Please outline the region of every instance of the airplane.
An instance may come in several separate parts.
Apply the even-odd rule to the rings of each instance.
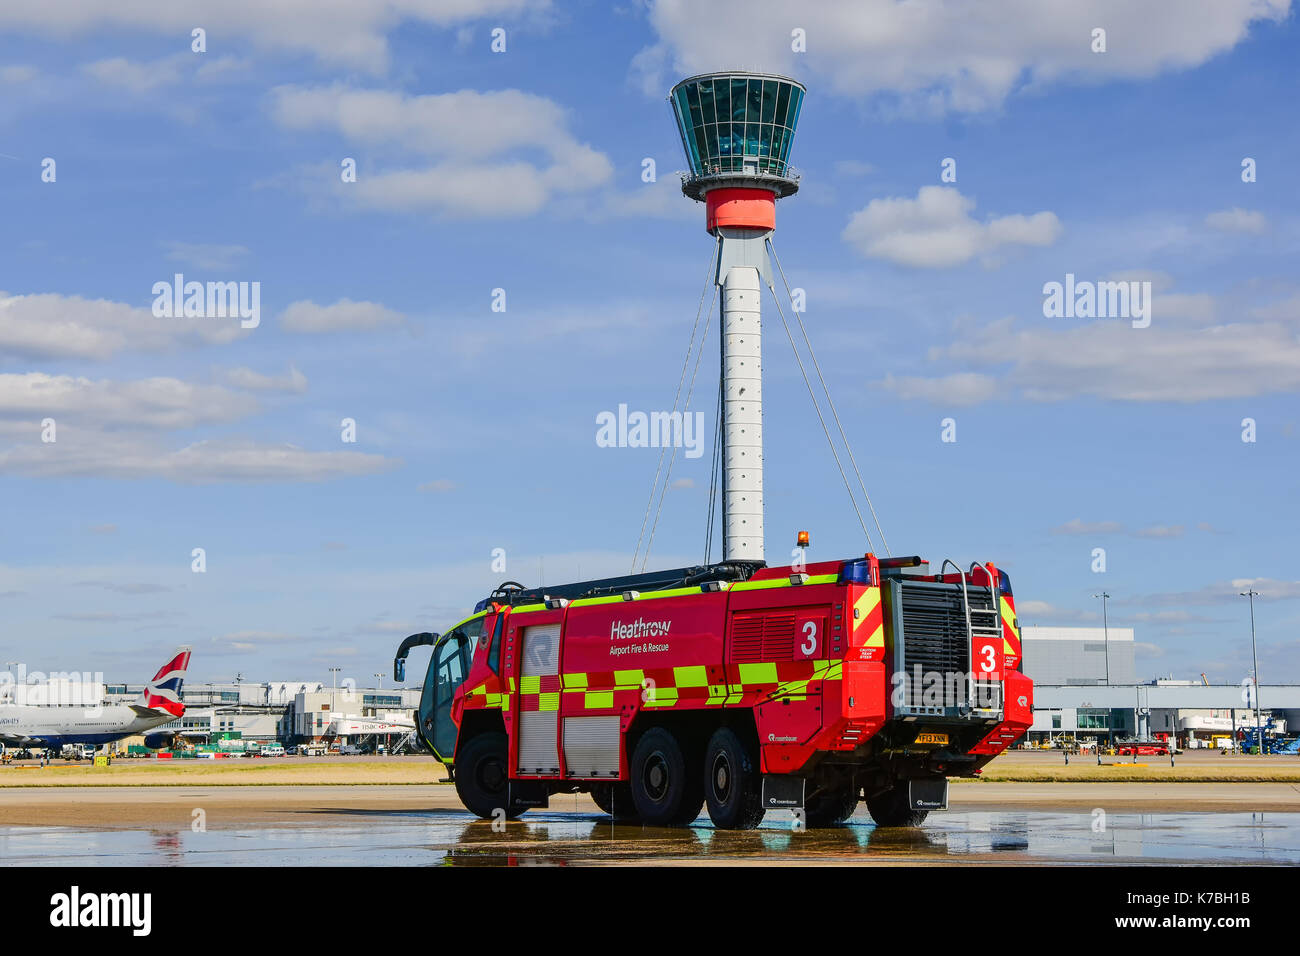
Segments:
[[[148,731],[183,716],[186,708],[179,696],[192,651],[190,646],[182,646],[155,675],[138,698],[131,704],[101,705],[94,708],[34,706],[0,703],[0,754],[7,746],[22,749],[57,749],[67,744],[104,744]],[[146,734],[146,746],[164,746],[171,734]]]

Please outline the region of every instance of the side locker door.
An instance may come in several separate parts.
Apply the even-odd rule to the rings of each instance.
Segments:
[[[532,625],[523,628],[520,643],[520,674],[518,724],[518,757],[516,771],[521,776],[553,776],[561,773],[558,748],[559,652],[561,623]]]

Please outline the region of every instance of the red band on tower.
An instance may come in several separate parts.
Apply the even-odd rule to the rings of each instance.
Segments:
[[[727,187],[710,190],[705,197],[708,232],[715,234],[718,227],[772,231],[775,226],[775,193],[769,189],[742,187]]]

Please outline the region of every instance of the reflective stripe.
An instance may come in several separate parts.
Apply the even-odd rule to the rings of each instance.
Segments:
[[[697,666],[673,667],[675,684],[678,688],[691,687],[703,687],[708,686],[707,668],[702,665]]]
[[[585,689],[588,685],[587,675],[583,673],[562,674],[562,686],[564,690],[580,690]]]
[[[539,711],[559,711],[559,700],[560,696],[559,692],[548,692],[539,694]]]
[[[538,603],[536,604],[526,605],[513,608],[512,614],[530,613],[547,609],[545,603]]]
[[[884,648],[885,644],[884,637],[884,627],[882,622],[877,627],[873,634],[867,640],[863,646],[877,648]]]
[[[575,608],[621,602],[623,598],[621,594],[607,596],[577,599],[570,602],[569,607]]]
[[[613,691],[605,691],[603,692],[586,692],[584,700],[584,706],[588,709],[608,709],[613,707]]]
[[[540,692],[540,675],[523,675],[520,680],[520,692],[523,694],[536,694]]]
[[[644,671],[639,669],[633,670],[623,670],[614,672],[614,679],[615,685],[621,688],[633,687],[640,688],[645,678]]]
[[[753,684],[761,684],[778,683],[777,665],[773,663],[743,663],[737,665],[742,684],[748,685]]]
[[[1019,637],[1014,624],[1015,616],[1014,612],[1005,596],[1002,596],[1000,602],[1001,617],[1004,624],[1003,643],[1004,654],[1014,656],[1018,653],[1006,636],[1005,629],[1009,629]]]
[[[731,589],[737,591],[756,590],[785,587],[795,587],[788,578],[776,578],[778,579],[741,582],[733,585]],[[817,584],[835,583],[838,579],[838,574],[812,575],[802,586]]]
[[[880,605],[880,588],[870,587],[856,601],[854,607],[854,630],[868,623],[871,612]]]

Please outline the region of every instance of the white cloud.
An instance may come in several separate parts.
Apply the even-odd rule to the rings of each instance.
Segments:
[[[1267,219],[1262,213],[1235,207],[1230,209],[1215,212],[1208,215],[1205,221],[1207,226],[1222,231],[1260,234],[1265,232],[1268,227]]]
[[[1120,523],[1112,521],[1090,522],[1085,522],[1081,519],[1075,518],[1058,527],[1052,529],[1051,533],[1055,535],[1097,535],[1122,533],[1124,529]]]
[[[660,40],[636,54],[631,68],[645,90],[661,96],[677,77],[739,64],[746,69],[789,73],[814,86],[856,99],[885,94],[913,113],[970,112],[995,108],[1019,88],[1063,81],[1091,82],[1144,77],[1197,66],[1240,43],[1256,21],[1282,22],[1290,8],[1290,0],[1108,0],[1083,4],[1060,0],[978,4],[957,0],[820,0],[816,3],[791,3],[787,0],[653,0],[648,17]],[[1092,29],[1105,26],[1109,45],[1105,55],[1091,52]],[[791,51],[791,30],[806,30],[807,54]]]
[[[278,391],[299,393],[307,391],[308,383],[307,377],[295,367],[291,365],[284,376],[274,376],[256,372],[246,367],[240,367],[224,370],[221,374],[224,381],[233,387],[256,391]]]
[[[996,397],[1000,385],[996,378],[978,373],[961,372],[935,378],[887,375],[880,385],[907,400],[922,400],[933,404],[963,407],[978,404]]]
[[[536,19],[550,7],[549,0],[280,0],[225,0],[217,5],[201,0],[117,0],[112,4],[95,0],[62,0],[53,4],[0,4],[0,28],[60,37],[78,35],[105,28],[123,28],[149,34],[183,38],[188,47],[192,27],[202,24],[208,33],[210,48],[216,39],[244,38],[263,49],[309,54],[328,62],[379,73],[388,67],[387,34],[405,22],[412,21],[444,29],[488,17],[501,18],[510,24],[522,18]]]
[[[137,94],[144,93],[161,86],[170,86],[178,82],[182,75],[182,63],[177,55],[150,62],[139,62],[117,57],[97,61],[84,65],[82,69],[101,84],[118,87]]]
[[[173,378],[155,378],[127,381],[97,380],[79,377],[32,372],[21,374],[0,374],[0,420],[31,423],[30,434],[39,437],[39,422],[46,417],[54,418],[61,433],[68,427],[84,427],[176,429],[233,421],[255,413],[259,405],[254,398],[217,386],[196,385]]]
[[[290,130],[326,129],[335,132],[352,144],[382,148],[384,155],[407,153],[407,167],[360,171],[356,183],[341,183],[334,169],[329,185],[339,199],[365,207],[397,211],[415,210],[461,218],[525,216],[536,212],[556,196],[589,190],[609,182],[613,169],[608,157],[571,136],[565,110],[550,99],[516,90],[481,92],[471,90],[412,96],[385,90],[363,90],[336,85],[331,87],[280,87],[272,92],[271,111],[276,122]]]
[[[200,244],[175,241],[169,241],[164,244],[167,259],[181,262],[198,268],[216,271],[232,269],[238,261],[248,256],[250,251],[247,247],[235,244]]]
[[[128,350],[163,351],[180,345],[227,344],[246,335],[238,318],[158,318],[148,309],[107,300],[50,294],[12,295],[0,291],[0,354],[29,358],[56,358],[107,359],[119,352]]]
[[[1053,402],[1082,397],[1138,402],[1193,402],[1291,392],[1300,389],[1300,342],[1284,302],[1268,309],[1278,320],[1211,324],[1218,306],[1197,296],[1156,296],[1149,328],[1134,329],[1129,320],[1032,320],[1000,319],[977,328],[966,324],[954,326],[954,342],[930,350],[929,359],[961,368],[962,374],[977,375],[983,392],[975,392],[953,373],[942,371],[931,377],[883,380],[880,384],[903,396],[924,398],[939,404],[967,399],[1018,398],[1034,402]],[[1183,314],[1171,316],[1161,310],[1166,302]]]
[[[1184,535],[1185,529],[1184,525],[1155,525],[1142,528],[1134,532],[1135,536],[1143,538],[1162,539],[1179,538]]]
[[[0,474],[43,478],[62,477],[87,477],[125,479],[163,479],[183,484],[202,484],[226,482],[313,482],[381,473],[398,466],[400,461],[373,454],[350,451],[317,452],[286,444],[273,444],[242,440],[204,440],[173,451],[149,441],[123,439],[113,435],[112,440],[65,441],[62,431],[58,443],[48,444],[32,441],[0,451]]]
[[[1249,589],[1257,590],[1256,601],[1300,600],[1300,581],[1283,580],[1268,578],[1239,578],[1206,585],[1194,591],[1172,592],[1161,592],[1120,599],[1116,603],[1128,605],[1169,606],[1176,607],[1240,603],[1244,605],[1246,599],[1241,595]]]
[[[0,84],[15,85],[28,82],[38,75],[37,69],[28,65],[7,65],[0,68]]]
[[[318,333],[369,331],[400,326],[405,321],[402,315],[380,304],[366,301],[354,301],[345,298],[331,305],[323,306],[308,300],[301,300],[290,304],[280,316],[279,325],[289,332],[313,334]]]
[[[970,215],[976,201],[961,195],[957,189],[939,186],[920,187],[916,198],[897,197],[872,200],[866,207],[853,213],[841,236],[863,255],[913,267],[940,268],[962,264],[1004,245],[1050,245],[1060,236],[1062,226],[1055,214],[1047,210],[1030,216],[1010,215],[980,223]]]

